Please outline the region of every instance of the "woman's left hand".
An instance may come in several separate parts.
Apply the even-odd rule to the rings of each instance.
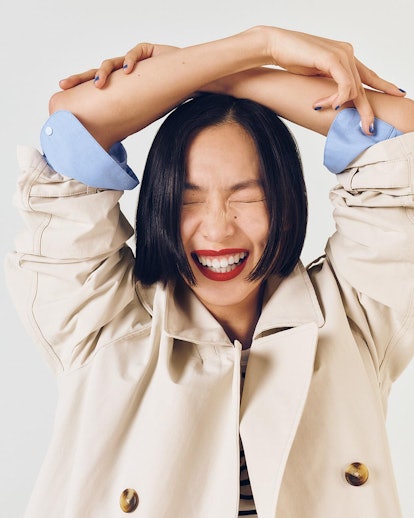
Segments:
[[[81,73],[72,75],[60,81],[59,85],[63,90],[67,90],[82,83],[93,80],[96,88],[103,88],[110,74],[116,70],[123,69],[126,74],[130,74],[139,62],[161,54],[169,52],[178,48],[170,45],[162,45],[147,43],[140,43],[130,50],[123,56],[107,59],[102,62],[99,68],[91,69]]]

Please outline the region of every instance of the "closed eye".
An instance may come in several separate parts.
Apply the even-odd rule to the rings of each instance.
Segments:
[[[191,205],[203,203],[205,202],[206,196],[204,191],[198,187],[191,184],[186,184],[183,194],[182,205]]]
[[[244,198],[238,199],[234,199],[230,200],[230,203],[242,203],[247,204],[265,202],[266,200],[266,198],[264,197],[256,199],[257,198],[250,198],[242,199]]]
[[[264,192],[262,186],[260,182],[256,180],[249,180],[251,181],[242,182],[235,185],[231,188],[231,194],[228,200],[233,203],[256,203],[265,201],[265,197]]]
[[[206,200],[195,197],[194,198],[185,196],[183,199],[182,204],[184,206],[201,204],[205,202],[205,201]]]
[[[250,180],[245,182],[241,182],[225,190],[223,194],[227,197],[227,203],[240,203],[247,204],[265,202],[266,200],[261,184],[256,180]],[[185,206],[205,203],[208,199],[208,192],[200,187],[190,183],[186,183],[183,194],[182,205]]]
[[[229,198],[229,202],[234,203],[255,203],[264,202],[266,199],[262,189],[258,187],[249,187],[247,188],[240,189],[233,193]]]

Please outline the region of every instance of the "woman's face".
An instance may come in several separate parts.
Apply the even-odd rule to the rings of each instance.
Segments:
[[[236,123],[227,123],[203,129],[192,141],[187,154],[187,176],[183,199],[181,222],[181,235],[186,255],[196,280],[196,285],[192,289],[207,308],[215,312],[214,308],[250,303],[257,304],[261,280],[249,281],[247,278],[261,257],[267,242],[269,230],[269,220],[264,193],[259,176],[259,162],[254,143],[246,131]]]

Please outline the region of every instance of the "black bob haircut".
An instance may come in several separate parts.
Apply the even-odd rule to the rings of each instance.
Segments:
[[[265,278],[271,274],[286,276],[291,273],[299,259],[305,237],[307,221],[307,198],[301,163],[296,143],[286,126],[273,111],[253,101],[220,94],[203,94],[182,104],[169,115],[160,127],[149,152],[142,181],[137,211],[136,230],[136,255],[134,271],[136,278],[144,284],[151,284],[158,281],[168,282],[182,275],[190,284],[195,285],[194,276],[184,251],[180,233],[180,223],[182,199],[186,176],[186,157],[188,148],[196,134],[206,128],[227,123],[237,123],[249,134],[255,144],[259,159],[261,180],[265,194],[270,224],[269,237],[262,256],[255,268],[249,275],[250,280]]]

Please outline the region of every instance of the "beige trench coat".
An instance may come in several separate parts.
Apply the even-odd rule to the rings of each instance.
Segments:
[[[236,518],[239,498],[239,432],[243,442],[259,518],[397,518],[400,513],[384,423],[387,397],[391,383],[410,361],[414,351],[413,296],[414,274],[414,134],[408,134],[370,147],[338,179],[341,184],[331,192],[338,231],[328,241],[326,255],[306,270],[300,264],[275,292],[272,278],[267,282],[264,308],[252,344],[243,394],[240,402],[240,343],[231,343],[219,325],[184,285],[144,288],[133,281],[133,256],[124,243],[132,231],[118,208],[119,192],[95,190],[50,171],[38,151],[23,149],[20,158],[22,169],[17,200],[27,227],[17,239],[16,252],[8,257],[6,269],[12,295],[24,323],[57,376],[60,395],[52,441],[27,511],[26,518],[119,518],[126,515],[120,506],[120,496],[127,487],[137,493],[131,516],[142,518]],[[362,462],[369,470],[369,479],[359,488],[348,483],[343,473],[351,462]]]

